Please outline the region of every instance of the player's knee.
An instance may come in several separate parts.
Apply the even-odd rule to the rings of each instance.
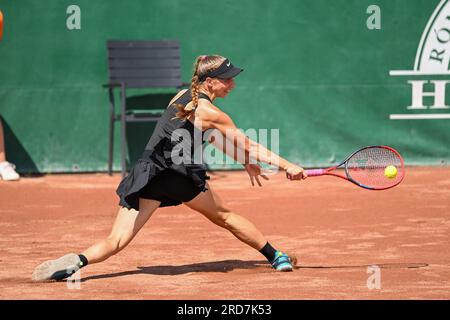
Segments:
[[[106,241],[108,244],[109,250],[111,254],[115,254],[117,253],[125,246],[121,245],[121,241],[122,242],[120,237],[114,236],[109,236]]]
[[[220,213],[230,213],[231,211],[226,205],[222,204],[218,206],[217,207],[217,211]]]

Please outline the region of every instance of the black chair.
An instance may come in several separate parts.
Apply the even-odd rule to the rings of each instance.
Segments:
[[[174,40],[148,41],[134,41],[110,40],[107,42],[108,58],[109,83],[102,86],[109,89],[110,112],[109,143],[108,174],[112,174],[113,153],[114,139],[114,125],[116,121],[121,121],[121,168],[122,176],[125,176],[127,170],[126,159],[127,144],[126,135],[126,124],[129,122],[157,122],[166,106],[160,108],[162,109],[135,110],[127,108],[127,101],[126,90],[129,88],[173,88],[179,90],[188,84],[181,81],[180,49],[178,41]],[[115,108],[114,89],[116,88],[120,89],[120,111],[117,115]]]

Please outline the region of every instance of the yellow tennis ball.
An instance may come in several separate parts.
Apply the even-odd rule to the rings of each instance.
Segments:
[[[397,168],[395,166],[391,165],[390,165],[386,167],[384,173],[387,178],[392,179],[396,177],[397,175]]]

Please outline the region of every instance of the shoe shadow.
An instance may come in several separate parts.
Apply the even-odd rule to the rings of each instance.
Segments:
[[[222,261],[206,262],[176,266],[172,265],[142,267],[138,267],[138,270],[134,270],[100,275],[91,276],[83,278],[79,281],[84,282],[92,280],[104,279],[120,277],[132,275],[144,274],[157,275],[171,276],[185,274],[195,272],[219,272],[226,273],[238,269],[254,269],[260,267],[271,266],[265,261],[253,261],[231,260],[224,260]]]

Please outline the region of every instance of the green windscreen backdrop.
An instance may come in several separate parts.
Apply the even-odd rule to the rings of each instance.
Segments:
[[[76,1],[54,0],[0,0],[0,8],[4,17],[4,31],[0,46],[0,112],[4,126],[8,160],[16,164],[19,172],[56,172],[105,171],[107,167],[108,143],[108,95],[101,85],[107,82],[106,40],[149,40],[174,39],[180,42],[183,81],[190,81],[193,61],[200,54],[219,54],[230,58],[234,64],[246,70],[236,78],[236,88],[227,98],[215,100],[216,104],[231,116],[238,127],[244,129],[278,129],[280,154],[289,160],[307,167],[327,166],[340,160],[353,151],[367,145],[389,145],[399,150],[408,165],[432,165],[447,164],[450,159],[450,73],[449,68],[450,46],[450,3],[446,0],[244,0],[240,1],[172,0],[114,0]],[[142,151],[153,129],[153,124],[132,124],[127,132],[132,158]],[[114,168],[120,170],[119,131],[116,125],[116,136]],[[80,8],[78,17],[68,9],[72,4]],[[79,29],[67,28],[73,21],[79,21]],[[213,165],[215,169],[235,166]],[[153,91],[144,89],[138,92],[146,94]]]

